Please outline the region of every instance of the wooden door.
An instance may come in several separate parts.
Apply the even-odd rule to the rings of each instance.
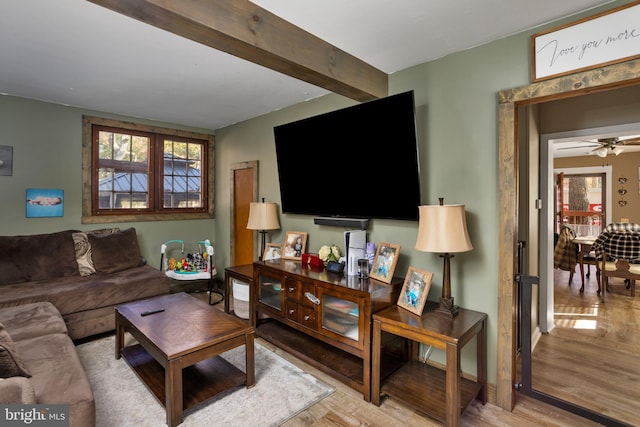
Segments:
[[[231,252],[231,265],[240,265],[251,264],[258,257],[254,255],[255,241],[255,232],[246,228],[248,220],[250,203],[257,200],[257,161],[236,163],[231,165],[231,181],[230,185],[231,193],[231,228],[230,232]]]

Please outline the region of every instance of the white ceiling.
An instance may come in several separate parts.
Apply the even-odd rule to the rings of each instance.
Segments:
[[[203,128],[213,130],[326,94],[325,90],[185,39],[82,0],[0,0],[0,93],[89,109]],[[514,34],[607,3],[612,0],[342,0],[254,0],[257,4],[389,74],[422,63]]]

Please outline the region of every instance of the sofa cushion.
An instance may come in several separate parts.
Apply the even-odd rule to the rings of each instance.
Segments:
[[[120,228],[110,228],[106,229],[102,229],[85,232],[77,232],[72,234],[73,237],[76,255],[76,260],[78,264],[79,272],[80,276],[86,276],[97,273],[96,272],[92,258],[91,246],[88,239],[88,235],[93,235],[112,234],[120,231]]]
[[[5,327],[14,342],[29,338],[55,333],[61,333],[66,334],[68,331],[64,320],[58,310],[49,302],[37,302],[17,305],[0,309],[0,321]]]
[[[3,404],[36,404],[37,402],[34,389],[30,379],[28,378],[18,376],[4,379],[0,379],[0,401]]]
[[[135,228],[130,228],[122,231],[110,234],[89,234],[87,235],[91,248],[93,264],[97,273],[104,274],[109,274],[125,270],[142,265],[142,258],[138,242]]]
[[[30,377],[32,376],[28,371],[17,351],[15,344],[3,324],[0,323],[0,378],[8,378],[17,376]]]
[[[84,277],[60,278],[43,281],[6,285],[2,287],[0,294],[0,308],[43,301],[50,301],[63,317],[69,314],[110,306],[157,295],[170,293],[170,281],[163,272],[149,265],[143,265],[138,267],[110,274],[97,274]]]
[[[16,342],[16,347],[22,356],[26,366],[32,374],[31,380],[38,400],[38,404],[69,404],[69,427],[95,426],[95,404],[92,390],[86,373],[71,338],[65,334],[50,334],[45,336],[28,339]]]
[[[72,236],[73,230],[47,234],[20,236],[0,236],[0,285],[42,280],[52,278],[79,276],[75,253],[74,244]]]

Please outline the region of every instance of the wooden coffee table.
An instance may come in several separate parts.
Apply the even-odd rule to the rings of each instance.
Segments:
[[[248,389],[255,385],[254,330],[249,324],[185,293],[176,293],[116,306],[116,333],[115,358],[123,357],[147,387],[166,408],[167,425],[174,427],[182,422],[184,410],[204,401],[225,390],[245,384]],[[246,374],[218,355],[241,345],[246,345]],[[130,333],[139,343],[124,347],[124,332]]]

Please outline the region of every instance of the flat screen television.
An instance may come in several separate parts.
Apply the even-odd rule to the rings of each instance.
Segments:
[[[326,217],[405,220],[416,221],[421,198],[420,172],[416,129],[414,92],[409,91],[274,127],[274,134],[282,209],[283,213],[299,214]]]

